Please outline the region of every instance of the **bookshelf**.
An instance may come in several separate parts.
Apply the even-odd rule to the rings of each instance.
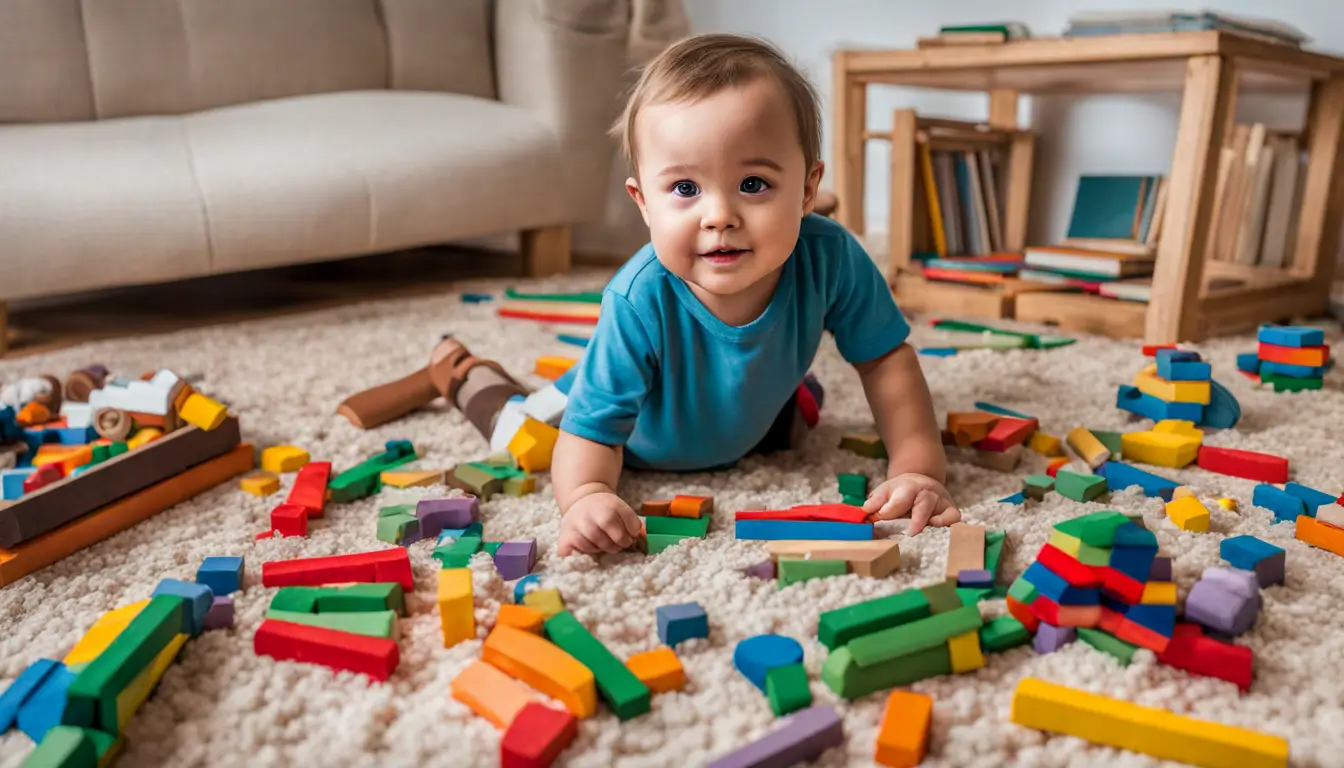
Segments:
[[[1017,124],[1019,95],[1173,91],[1183,94],[1170,172],[1166,216],[1157,246],[1151,300],[1146,304],[1054,291],[1015,291],[999,295],[966,286],[939,286],[910,274],[908,254],[915,248],[913,197],[893,195],[891,285],[903,306],[951,314],[977,314],[1056,324],[1064,329],[1143,339],[1150,343],[1186,341],[1251,329],[1263,322],[1326,311],[1344,214],[1340,145],[1344,122],[1344,59],[1222,32],[1181,32],[1084,38],[1038,38],[988,45],[964,45],[905,50],[838,50],[833,56],[833,162],[840,223],[862,234],[865,143],[878,137],[865,126],[867,86],[892,85],[989,93],[988,128],[1029,137]],[[1235,127],[1233,117],[1239,92],[1305,93],[1310,107],[1300,142],[1307,156],[1291,254],[1287,267],[1252,266],[1210,257],[1220,155]],[[917,144],[921,117],[900,110],[886,140],[900,141],[901,151],[892,153],[893,188],[913,189],[915,164],[904,148]],[[1019,208],[1005,208],[1005,218],[1025,225],[1028,203],[1012,189],[1007,193]],[[1030,190],[1030,168],[1021,172],[1026,193]]]

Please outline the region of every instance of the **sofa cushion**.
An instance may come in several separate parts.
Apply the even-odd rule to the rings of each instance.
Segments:
[[[440,91],[490,98],[496,97],[491,39],[491,0],[381,0],[382,16],[388,39],[391,73],[390,87],[395,89]]]
[[[0,0],[0,123],[84,120],[93,117],[93,101],[79,0]]]

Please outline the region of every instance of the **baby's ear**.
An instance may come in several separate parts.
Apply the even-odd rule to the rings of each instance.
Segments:
[[[647,226],[648,224],[648,214],[645,199],[641,190],[637,179],[633,177],[628,177],[625,183],[625,187],[627,192],[637,205]]]
[[[803,210],[803,216],[805,217],[813,212],[816,206],[817,193],[820,182],[824,174],[824,162],[818,161],[809,173],[805,183],[805,192]]]

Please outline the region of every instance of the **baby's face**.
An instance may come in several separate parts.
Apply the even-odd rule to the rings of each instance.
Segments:
[[[745,85],[724,90],[694,102],[650,104],[641,110],[635,126],[639,179],[626,182],[643,213],[658,260],[671,272],[708,293],[724,298],[745,291],[784,265],[796,244],[802,218],[811,212],[821,168],[807,168],[792,113],[781,85],[763,76]]]

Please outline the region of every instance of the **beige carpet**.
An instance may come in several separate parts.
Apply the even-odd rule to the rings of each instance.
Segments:
[[[500,732],[449,696],[449,682],[480,654],[480,640],[442,649],[429,542],[411,547],[417,585],[403,629],[401,666],[388,684],[254,655],[251,637],[274,591],[258,584],[262,561],[378,549],[376,508],[436,493],[429,489],[395,492],[332,508],[307,539],[254,542],[276,500],[251,498],[231,483],[0,591],[0,686],[40,656],[59,658],[101,613],[147,596],[162,577],[190,578],[206,555],[244,555],[247,567],[236,630],[207,633],[189,644],[130,726],[122,765],[352,766],[497,765]],[[903,566],[891,579],[829,578],[784,588],[745,577],[738,570],[762,559],[763,544],[731,538],[733,511],[838,499],[835,473],[860,471],[876,477],[884,466],[837,450],[839,435],[871,424],[856,376],[827,342],[814,366],[828,392],[822,423],[797,454],[749,462],[722,474],[633,477],[621,490],[630,501],[682,492],[715,495],[716,513],[710,537],[654,556],[627,554],[594,560],[553,556],[558,517],[549,493],[489,502],[483,515],[488,540],[536,536],[543,570],[581,620],[621,658],[657,645],[654,609],[663,604],[698,600],[708,611],[712,636],[678,648],[690,681],[685,691],[655,696],[652,713],[622,724],[604,709],[584,723],[563,761],[572,766],[698,766],[753,739],[774,722],[765,698],[731,666],[735,643],[759,633],[781,633],[801,640],[816,702],[836,705],[844,717],[848,746],[825,755],[823,765],[869,765],[884,696],[841,702],[818,679],[826,651],[815,639],[818,612],[939,579],[946,551],[946,529],[902,541]],[[1173,671],[1142,650],[1127,670],[1082,643],[1041,658],[1028,647],[997,655],[979,672],[928,680],[913,686],[937,699],[928,766],[1152,766],[1149,758],[1037,733],[1008,723],[1011,691],[1023,675],[1042,678],[1289,738],[1294,765],[1344,765],[1344,635],[1339,628],[1344,561],[1294,541],[1291,530],[1249,504],[1253,483],[1192,470],[1174,474],[1196,489],[1214,511],[1209,535],[1160,530],[1161,546],[1173,555],[1182,598],[1204,566],[1218,564],[1218,542],[1225,534],[1251,533],[1288,548],[1288,585],[1266,590],[1264,613],[1246,641],[1256,654],[1256,682],[1244,697],[1232,685]],[[544,326],[495,319],[492,304],[468,305],[450,296],[370,304],[277,320],[100,344],[0,364],[0,381],[99,362],[131,374],[158,367],[204,376],[201,388],[230,403],[255,444],[293,443],[347,468],[394,438],[410,438],[430,465],[480,458],[486,446],[457,413],[438,407],[365,434],[332,413],[343,395],[419,368],[439,335],[449,330],[520,373],[539,355],[573,353]],[[1137,345],[1085,338],[1075,346],[1048,352],[973,352],[946,359],[923,358],[940,414],[985,400],[1036,414],[1057,435],[1077,425],[1120,430],[1133,423],[1113,406],[1116,388],[1144,364]],[[1330,375],[1326,391],[1296,396],[1255,390],[1234,368],[1234,354],[1251,348],[1250,336],[1201,346],[1220,380],[1240,399],[1245,416],[1238,430],[1209,436],[1208,443],[1287,454],[1296,480],[1334,493],[1344,487],[1344,452],[1338,440],[1344,403],[1339,374]],[[1020,476],[1044,463],[1033,455],[1015,476],[954,464],[949,484],[969,520],[1008,530],[1012,547],[1003,572],[1020,574],[1055,522],[1091,509],[1142,509],[1150,528],[1161,529],[1162,505],[1132,492],[1115,494],[1108,505],[1080,505],[1057,497],[1023,508],[994,502],[1017,489]],[[483,556],[474,563],[476,608],[481,637],[510,590]],[[0,765],[16,765],[32,747],[26,736],[13,732],[0,739]],[[591,273],[530,287],[596,288],[603,275]],[[1224,512],[1212,503],[1221,494],[1241,500],[1242,514]],[[1002,600],[982,603],[987,617],[1003,612]],[[500,281],[465,288],[501,291]],[[900,536],[904,521],[881,526]]]

